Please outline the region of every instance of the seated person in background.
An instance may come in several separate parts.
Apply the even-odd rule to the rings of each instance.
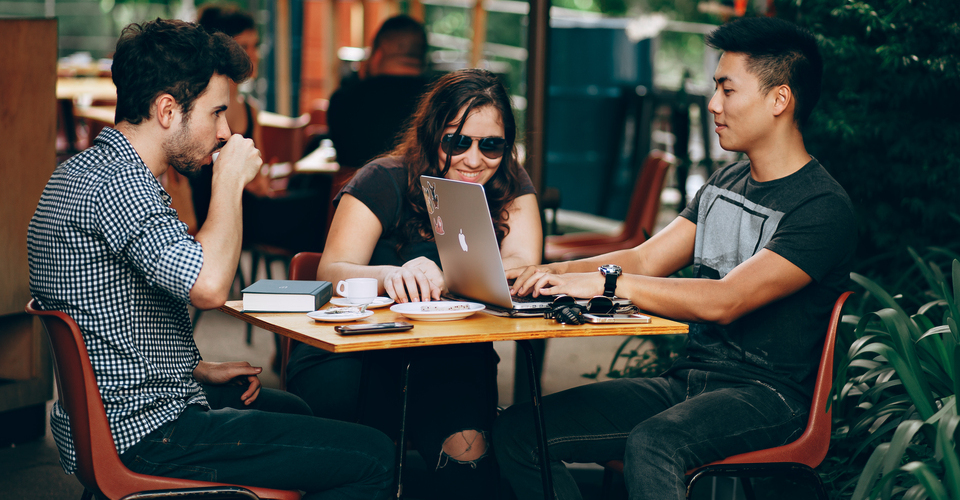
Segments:
[[[407,15],[398,15],[385,21],[374,38],[372,52],[365,66],[366,73],[359,82],[341,87],[331,96],[327,113],[329,133],[337,153],[337,161],[341,166],[359,168],[375,157],[389,151],[394,147],[404,124],[416,109],[417,101],[426,88],[427,80],[422,74],[425,68],[427,37],[422,25]]]
[[[252,69],[251,79],[255,79],[258,71],[259,57],[259,37],[253,16],[231,5],[206,4],[198,10],[198,24],[209,33],[221,32],[233,38],[247,54],[251,61]],[[255,145],[260,143],[259,127],[257,121],[258,108],[256,102],[246,94],[240,93],[237,83],[231,81],[229,85],[230,89],[230,106],[225,113],[227,122],[231,132],[253,140]],[[207,217],[211,196],[212,168],[205,165],[196,176],[189,177],[198,227],[202,226]],[[268,180],[258,173],[254,180],[246,186],[243,194],[245,205],[251,196],[269,196],[271,192]]]
[[[90,148],[57,167],[43,193],[28,231],[31,293],[41,309],[64,311],[78,322],[91,359],[118,453],[125,466],[138,473],[265,487],[305,490],[308,498],[388,498],[393,476],[393,444],[383,433],[360,425],[315,418],[303,401],[290,394],[261,388],[257,375],[262,370],[245,362],[218,363],[202,360],[194,340],[187,304],[208,310],[224,304],[240,254],[242,189],[258,172],[262,162],[252,141],[230,133],[225,117],[231,103],[228,83],[242,81],[251,71],[250,59],[228,35],[210,34],[190,23],[159,20],[125,27],[117,44],[112,70],[118,96],[116,128],[104,128]],[[188,235],[157,178],[171,167],[186,175],[211,162],[218,149],[220,153],[213,166],[213,196],[207,221],[194,238]],[[58,402],[52,409],[51,425],[65,471],[72,473],[77,467],[69,419]]]
[[[844,190],[805,149],[801,128],[819,97],[823,65],[814,36],[789,22],[766,17],[744,19],[720,27],[705,37],[709,45],[723,51],[715,75],[716,89],[708,108],[714,115],[721,146],[749,158],[717,171],[675,221],[638,247],[592,258],[506,271],[517,294],[566,294],[582,298],[616,293],[651,313],[691,323],[685,355],[659,378],[621,379],[574,388],[543,398],[550,461],[558,500],[579,499],[581,494],[563,462],[602,462],[622,459],[630,499],[676,499],[685,497],[685,471],[736,454],[783,445],[796,439],[804,431],[826,326],[833,303],[847,286],[857,228],[851,203]],[[520,499],[543,498],[534,434],[528,425],[530,405],[518,405],[503,412],[495,427],[495,449],[502,470]],[[667,278],[692,263],[694,279]]]
[[[264,243],[293,252],[302,251],[320,251],[323,247],[323,234],[302,230],[325,220],[330,179],[325,179],[314,189],[300,189],[275,192],[271,187],[268,177],[259,173],[245,186],[243,194],[244,244]],[[259,37],[254,19],[251,15],[233,5],[212,3],[203,5],[198,11],[198,24],[209,33],[221,32],[233,38],[250,58],[253,68],[251,78],[256,78],[259,61]],[[260,127],[257,121],[259,110],[255,99],[239,91],[237,83],[230,82],[230,105],[225,114],[230,131],[252,139],[257,146],[261,145]],[[198,229],[206,220],[211,198],[212,168],[207,164],[196,175],[189,177]],[[250,281],[256,281],[255,275]]]
[[[334,282],[353,277],[370,277],[379,280],[379,291],[399,302],[438,300],[444,288],[444,279],[419,178],[422,174],[484,184],[505,267],[527,266],[540,261],[542,239],[534,187],[517,159],[516,126],[507,92],[495,75],[484,70],[470,69],[447,74],[429,88],[399,146],[393,152],[366,165],[337,196],[337,209],[318,271],[318,279]],[[403,353],[393,350],[356,354],[333,354],[302,344],[295,347],[288,366],[287,389],[304,398],[317,415],[353,421],[358,418],[358,403],[363,405],[363,421],[389,432],[395,431],[399,399],[400,353],[411,358],[408,433],[431,470],[431,499],[491,499],[496,497],[498,470],[489,451],[490,431],[497,410],[497,356],[490,343],[415,348]],[[360,388],[360,371],[365,358],[370,375],[369,386]],[[492,147],[480,147],[484,138],[493,138]]]

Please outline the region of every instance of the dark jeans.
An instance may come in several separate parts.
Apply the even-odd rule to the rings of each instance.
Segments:
[[[411,363],[407,423],[407,436],[427,463],[430,476],[429,494],[439,499],[494,499],[500,476],[491,452],[475,461],[459,462],[442,453],[442,445],[448,437],[464,430],[476,430],[484,434],[488,448],[498,399],[496,378],[498,358],[490,343],[482,343],[360,353],[334,354],[302,344],[295,347],[288,364],[287,389],[306,400],[316,415],[370,425],[393,437],[397,437],[402,393],[400,377],[404,357],[409,356]],[[361,374],[365,364],[367,371],[367,385],[361,389]]]
[[[556,498],[565,500],[582,498],[577,486],[561,461],[586,463],[625,460],[624,473],[630,499],[664,499],[677,500],[685,498],[685,472],[695,467],[739,453],[781,445],[796,439],[804,430],[809,406],[786,398],[765,384],[697,370],[683,370],[668,376],[653,378],[622,379],[581,386],[543,398],[547,440]],[[494,428],[495,450],[502,470],[520,500],[544,498],[530,404],[522,404],[510,408],[499,417]]]
[[[204,386],[214,410],[208,410],[198,405],[190,405],[177,420],[167,423],[145,437],[121,456],[122,461],[133,471],[146,474],[278,489],[296,489],[308,492],[304,499],[389,499],[394,472],[394,447],[389,438],[372,428],[314,417],[305,403],[294,395],[264,388],[252,408],[243,406],[238,397],[245,389],[240,386]]]

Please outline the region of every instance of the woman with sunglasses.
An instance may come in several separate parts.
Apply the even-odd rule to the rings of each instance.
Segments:
[[[468,69],[445,75],[429,88],[395,151],[366,165],[336,197],[337,206],[318,271],[318,279],[332,282],[355,277],[378,278],[380,290],[398,302],[438,300],[445,287],[429,214],[419,180],[423,174],[483,184],[506,268],[539,263],[542,242],[539,212],[532,183],[517,160],[516,127],[507,92],[496,76],[486,70]],[[367,423],[395,436],[401,353],[411,358],[407,432],[430,470],[428,494],[434,498],[487,499],[497,498],[498,472],[490,449],[490,433],[498,402],[496,376],[498,358],[491,343],[415,348],[405,353],[378,351],[360,354],[332,354],[301,344],[294,349],[288,367],[287,387],[309,403],[317,416]],[[361,366],[367,371],[361,388]]]

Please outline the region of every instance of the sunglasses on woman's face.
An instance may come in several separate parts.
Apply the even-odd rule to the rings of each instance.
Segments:
[[[471,148],[474,141],[479,141],[479,151],[486,157],[490,159],[499,159],[504,153],[506,142],[504,138],[496,137],[491,137],[477,138],[465,135],[445,134],[441,140],[442,147],[445,153],[452,156],[460,155],[466,152]]]

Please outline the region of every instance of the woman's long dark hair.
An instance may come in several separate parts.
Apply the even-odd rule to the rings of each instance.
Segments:
[[[447,155],[446,165],[439,165],[439,152],[444,129],[449,125],[458,125],[458,132],[472,112],[490,106],[497,110],[504,129],[505,149],[500,165],[494,175],[484,186],[487,199],[498,240],[502,241],[508,232],[506,207],[518,196],[519,188],[518,180],[520,168],[515,144],[516,124],[506,89],[495,74],[481,69],[464,69],[444,75],[432,85],[421,99],[416,112],[410,120],[399,144],[389,155],[400,157],[408,170],[408,175],[405,202],[415,213],[411,220],[400,221],[400,248],[413,241],[433,240],[433,235],[420,182],[420,175],[444,177],[451,166],[452,155]],[[465,110],[460,121],[456,121],[461,110]]]

